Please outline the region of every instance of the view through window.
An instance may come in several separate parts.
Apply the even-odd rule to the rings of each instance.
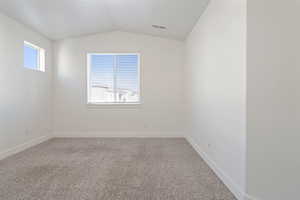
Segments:
[[[139,54],[88,54],[88,103],[97,104],[113,103],[120,104],[132,104],[140,102],[140,86],[139,61],[140,57]]]
[[[29,69],[41,71],[45,71],[45,50],[35,45],[28,42],[24,41],[24,67]]]

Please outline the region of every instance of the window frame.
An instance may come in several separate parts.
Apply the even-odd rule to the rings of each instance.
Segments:
[[[87,58],[86,75],[86,104],[90,106],[114,106],[112,105],[120,106],[124,105],[128,106],[133,105],[138,105],[142,104],[141,85],[141,54],[139,53],[107,53],[91,52],[93,53],[88,53],[86,54]],[[138,87],[139,101],[135,102],[91,102],[90,99],[90,78],[91,68],[90,63],[91,65],[91,59],[90,59],[92,55],[110,55],[114,56],[121,55],[134,55],[138,57],[137,69],[138,75]],[[114,71],[114,77],[116,76]],[[115,77],[114,80],[115,82]]]
[[[46,57],[46,53],[45,49],[42,48],[38,46],[27,41],[24,41],[23,44],[23,67],[26,69],[36,71],[45,72]],[[36,50],[37,50],[37,68],[32,68],[28,66],[25,66],[24,48],[24,47],[25,46],[29,47]]]

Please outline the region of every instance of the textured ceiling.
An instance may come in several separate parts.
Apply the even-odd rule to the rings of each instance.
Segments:
[[[183,40],[192,29],[198,19],[205,9],[209,0],[0,0],[0,11],[7,15],[39,32],[53,40],[61,39],[74,36],[118,30],[147,34]],[[152,28],[152,24],[166,26],[165,30]]]

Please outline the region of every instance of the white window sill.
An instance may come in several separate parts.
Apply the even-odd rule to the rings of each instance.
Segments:
[[[111,109],[117,108],[126,109],[137,108],[141,107],[142,103],[141,102],[137,102],[135,103],[87,103],[87,107],[90,109],[108,109],[113,108]]]

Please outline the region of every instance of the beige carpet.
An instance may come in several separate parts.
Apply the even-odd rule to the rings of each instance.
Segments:
[[[185,139],[53,139],[4,160],[0,161],[0,200],[6,200],[234,200],[234,197],[187,142]]]

